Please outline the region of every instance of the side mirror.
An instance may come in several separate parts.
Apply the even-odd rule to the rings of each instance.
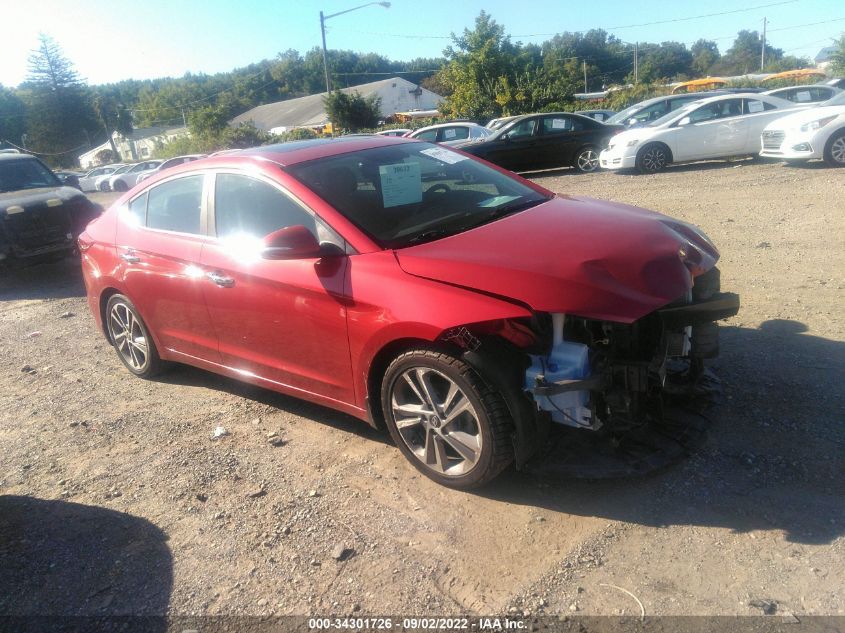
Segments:
[[[633,127],[638,125],[638,120],[635,118],[631,118],[627,121],[627,125],[630,127]]]
[[[260,255],[265,259],[282,260],[320,258],[323,253],[320,245],[312,233],[305,226],[295,225],[280,229],[266,236],[263,241],[264,247]]]
[[[64,178],[63,183],[66,186],[73,187],[81,190],[79,179],[76,175],[70,174]]]
[[[680,126],[685,126],[690,124],[691,120],[689,116],[684,117],[678,121],[677,125]]]

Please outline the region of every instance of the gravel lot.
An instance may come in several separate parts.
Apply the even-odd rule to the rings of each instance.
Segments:
[[[647,477],[607,481],[563,479],[511,472],[472,495],[439,487],[416,473],[384,436],[341,414],[186,367],[177,367],[156,382],[131,378],[93,324],[77,264],[70,261],[0,275],[0,614],[488,614],[492,613],[641,614],[635,595],[646,614],[727,615],[845,615],[845,267],[845,170],[737,161],[678,167],[658,175],[576,174],[563,170],[531,175],[542,185],[561,193],[609,199],[648,207],[700,225],[721,249],[722,287],[741,294],[743,308],[722,330],[722,357],[714,364],[725,390],[705,445],[687,460]],[[215,441],[210,436],[219,424],[231,434]]]

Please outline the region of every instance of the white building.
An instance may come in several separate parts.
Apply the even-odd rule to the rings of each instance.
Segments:
[[[229,125],[251,122],[259,129],[273,133],[281,133],[298,127],[321,128],[329,122],[323,103],[326,92],[258,106],[234,118]],[[380,111],[383,118],[391,117],[397,113],[421,110],[434,110],[442,100],[441,96],[399,77],[392,78],[342,89],[340,91],[349,94],[358,93],[365,98],[376,96],[381,99]]]
[[[187,135],[188,131],[186,127],[171,128],[159,127],[135,128],[130,135],[124,136],[117,131],[113,132],[113,139],[123,161],[132,162],[149,158],[156,149],[157,144],[166,144],[176,137]],[[102,144],[78,156],[79,162],[82,168],[87,169],[97,166],[98,162],[96,156],[99,152],[105,149],[111,150],[111,144],[107,141]]]

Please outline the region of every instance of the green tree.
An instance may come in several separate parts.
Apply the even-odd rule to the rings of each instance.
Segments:
[[[324,97],[323,102],[327,113],[336,131],[342,129],[354,132],[364,128],[372,128],[376,126],[380,117],[381,98],[375,95],[365,98],[355,91],[351,94],[344,92],[336,91]]]
[[[13,90],[4,87],[0,85],[0,145],[4,140],[17,146],[22,143],[21,137],[26,131],[25,123],[26,115],[26,109],[24,103]]]
[[[687,77],[692,71],[693,56],[684,44],[676,42],[664,42],[658,46],[646,48],[639,61],[639,80],[646,82],[652,82],[662,79],[674,79]]]
[[[756,31],[743,30],[738,33],[732,46],[721,58],[714,68],[718,73],[724,75],[738,75],[756,72],[760,70],[762,48],[760,34]],[[772,64],[783,57],[783,51],[766,44],[766,61]]]
[[[694,75],[698,77],[704,77],[709,75],[710,70],[720,58],[720,54],[716,42],[699,38],[692,46],[690,50],[692,56],[691,69]]]
[[[839,39],[834,41],[834,49],[830,57],[831,62],[830,71],[833,75],[845,75],[845,33]]]
[[[438,81],[447,87],[449,94],[441,105],[442,112],[448,116],[462,116],[477,119],[492,115],[499,116],[502,112],[502,106],[497,99],[498,94],[516,84],[515,62],[520,48],[512,43],[504,28],[483,10],[476,19],[474,30],[465,29],[461,36],[452,35],[453,44],[443,52],[449,62],[438,75]]]
[[[94,111],[104,133],[107,137],[115,161],[121,160],[120,154],[113,139],[113,132],[117,131],[124,136],[130,135],[133,129],[131,116],[122,106],[115,97],[106,93],[95,93],[93,99]]]
[[[46,34],[39,34],[39,47],[29,56],[29,71],[26,81],[22,86],[27,104],[27,125],[28,145],[33,151],[46,154],[46,159],[54,165],[69,166],[75,164],[77,152],[90,142],[90,132],[97,128],[94,113],[84,84],[71,63],[63,54],[58,44]]]

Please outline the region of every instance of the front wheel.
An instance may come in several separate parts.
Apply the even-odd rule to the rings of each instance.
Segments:
[[[513,461],[513,450],[510,437],[513,423],[502,396],[488,386],[474,369],[459,359],[444,353],[418,349],[401,354],[389,366],[383,379],[381,399],[385,419],[392,438],[404,455],[417,469],[437,483],[459,489],[474,488],[490,481]]]
[[[592,146],[588,146],[579,150],[573,162],[573,166],[579,171],[583,173],[589,173],[598,170],[599,166],[599,154],[597,149]]]
[[[845,129],[834,134],[827,143],[824,154],[824,159],[827,164],[838,167],[845,167]]]
[[[135,375],[144,378],[148,378],[160,373],[163,366],[159,356],[154,342],[146,326],[131,301],[124,295],[116,294],[109,299],[106,310],[107,326],[109,337],[120,359],[129,371]]]
[[[657,143],[647,144],[637,155],[636,162],[636,167],[640,173],[655,173],[661,171],[671,162],[667,148],[661,144]]]

